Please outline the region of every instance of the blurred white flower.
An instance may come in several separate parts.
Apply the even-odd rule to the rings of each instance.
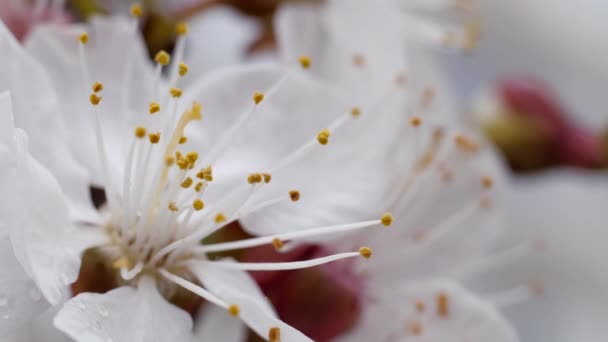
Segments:
[[[342,266],[325,268],[326,275],[340,291],[328,301],[334,306],[343,305],[342,316],[324,316],[322,307],[315,310],[316,297],[333,293],[323,285],[308,284],[296,275],[286,280],[272,275],[264,275],[260,280],[270,297],[289,300],[278,311],[300,325],[317,341],[399,340],[406,337],[434,340],[449,340],[457,337],[475,341],[518,341],[517,334],[494,306],[494,296],[476,297],[459,283],[498,264],[498,259],[511,259],[512,250],[492,255],[494,244],[500,235],[500,198],[495,198],[495,190],[500,194],[503,181],[502,166],[492,151],[460,125],[434,65],[424,58],[425,52],[409,45],[400,28],[403,18],[384,3],[359,3],[334,1],[324,6],[290,6],[282,9],[277,19],[278,38],[281,57],[287,61],[305,52],[315,56],[312,71],[318,76],[340,86],[346,97],[358,105],[353,110],[362,115],[358,123],[372,129],[378,121],[388,121],[399,134],[397,139],[390,135],[391,148],[377,153],[385,157],[384,167],[391,180],[391,194],[382,199],[382,203],[391,203],[396,225],[383,234],[364,232],[357,235],[340,235],[333,239],[306,239],[313,246],[294,256],[329,253],[368,241],[376,252],[373,259],[365,263],[355,260],[343,261]],[[298,295],[304,297],[299,301],[313,303],[308,314],[289,309]],[[310,326],[311,315],[317,315],[329,323]],[[311,294],[301,292],[298,285],[315,288]],[[393,218],[387,216],[384,223],[390,223]],[[279,281],[290,285],[277,287]],[[384,141],[380,133],[376,140]]]
[[[309,267],[340,259],[369,256],[369,247],[296,263],[238,263],[229,259],[209,260],[206,253],[293,241],[381,224],[381,219],[369,220],[370,215],[378,217],[381,204],[361,206],[361,198],[373,198],[384,181],[361,147],[374,145],[374,130],[361,132],[358,142],[340,141],[340,132],[358,117],[329,88],[308,78],[294,67],[265,65],[219,71],[183,90],[176,87],[189,70],[182,60],[186,27],[181,25],[173,64],[166,53],[158,53],[156,71],[145,59],[142,45],[136,35],[137,19],[94,19],[89,27],[39,27],[26,42],[27,51],[39,61],[33,61],[2,27],[1,43],[7,63],[3,66],[2,89],[10,89],[15,103],[17,122],[31,134],[33,154],[49,165],[70,198],[70,208],[39,207],[46,226],[56,216],[75,225],[76,229],[64,231],[69,224],[59,224],[51,230],[40,224],[32,227],[27,236],[12,243],[14,252],[29,272],[47,300],[56,305],[64,299],[66,287],[77,278],[82,250],[92,247],[119,271],[119,287],[104,294],[82,293],[69,300],[54,318],[55,325],[74,339],[85,341],[179,340],[191,338],[192,323],[187,313],[165,300],[184,287],[246,322],[257,334],[272,341],[310,340],[279,320],[246,270],[277,270]],[[266,236],[226,244],[200,245],[200,240],[234,221],[265,210],[283,214],[271,225],[245,225],[253,234]],[[90,183],[104,188],[108,202],[97,212],[90,207],[86,190]],[[333,226],[356,217],[367,217],[367,221]],[[202,106],[194,98],[205,104],[206,122],[201,126]],[[318,228],[295,233],[289,226],[296,228],[318,226]],[[164,65],[168,68],[168,83],[160,76]],[[204,331],[204,337],[214,339],[214,331]],[[304,57],[299,62],[306,68],[311,61]],[[86,172],[72,159],[72,152],[85,168]],[[61,205],[61,201],[53,197],[48,204]],[[36,253],[27,253],[30,243],[36,247]],[[71,128],[68,132],[61,123],[64,118]],[[54,184],[49,174],[45,183]],[[196,151],[206,151],[200,159]],[[58,160],[48,152],[63,156]],[[352,168],[344,170],[346,160]]]

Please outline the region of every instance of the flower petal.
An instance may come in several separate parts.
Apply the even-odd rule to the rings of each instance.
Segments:
[[[29,324],[49,306],[48,302],[42,296],[35,283],[24,270],[20,263],[15,257],[12,245],[8,238],[4,237],[0,239],[0,303],[0,339],[3,339],[9,335],[28,328]]]
[[[239,317],[244,322],[262,338],[268,338],[271,328],[279,328],[281,339],[285,341],[295,342],[300,341],[312,341],[300,332],[279,320],[267,300],[263,295],[251,277],[245,272],[241,271],[227,270],[214,266],[206,264],[198,264],[191,269],[207,289],[230,305],[234,304],[239,307]]]
[[[239,320],[232,316],[225,310],[213,304],[209,303],[197,314],[198,319],[195,323],[195,338],[200,341],[210,340],[211,341],[240,342],[245,339],[247,332],[246,326]]]
[[[608,299],[605,295],[608,283],[605,261],[608,255],[605,245],[608,238],[606,227],[606,204],[608,200],[608,180],[604,174],[578,170],[557,170],[515,180],[510,201],[510,233],[518,237],[542,239],[546,246],[541,254],[536,254],[495,276],[493,280],[500,284],[513,283],[514,279],[520,280],[537,279],[544,284],[543,294],[527,302],[509,307],[507,313],[523,336],[530,341],[552,341],[559,342],[600,340],[608,334],[605,318],[608,314]]]
[[[76,279],[80,265],[80,253],[91,245],[103,242],[103,236],[87,232],[77,232],[71,223],[66,202],[58,183],[48,170],[29,155],[27,137],[23,131],[16,129],[10,132],[12,118],[10,98],[6,93],[0,95],[0,113],[3,123],[3,131],[9,135],[0,139],[0,149],[6,152],[1,154],[0,184],[3,189],[3,204],[0,208],[0,223],[3,231],[9,234],[16,257],[21,263],[25,271],[38,285],[49,302],[56,304],[61,300],[66,291],[66,286]]]
[[[377,300],[370,305],[370,310],[365,310],[361,324],[350,334],[338,341],[350,341],[396,339],[416,339],[432,341],[445,341],[462,340],[474,342],[492,341],[501,342],[515,342],[519,341],[517,334],[511,325],[492,304],[484,301],[465,289],[459,284],[447,279],[431,279],[411,282],[401,288],[395,293],[382,297],[387,292],[375,294]],[[387,316],[392,318],[387,321]]]
[[[126,18],[118,17],[103,18],[97,17],[92,20],[89,26],[74,25],[69,27],[41,26],[35,29],[26,42],[26,48],[49,72],[50,79],[60,101],[62,114],[73,129],[69,131],[71,141],[78,142],[71,145],[77,157],[88,169],[92,176],[95,184],[101,185],[101,171],[93,131],[93,115],[89,99],[92,85],[84,84],[83,77],[80,66],[78,34],[87,30],[91,41],[84,47],[91,78],[90,82],[100,82],[104,85],[102,102],[99,107],[102,114],[102,127],[110,164],[122,165],[126,154],[127,138],[132,137],[132,128],[142,123],[147,116],[149,102],[152,100],[153,69],[145,53],[145,48],[133,25]]]
[[[0,23],[0,58],[3,62],[0,66],[0,91],[10,90],[13,100],[13,104],[17,126],[27,131],[32,138],[30,143],[32,154],[53,172],[58,178],[64,190],[71,200],[72,213],[75,217],[85,219],[95,215],[90,201],[88,185],[89,181],[84,169],[73,159],[67,138],[68,132],[63,120],[56,115],[61,112],[55,90],[42,67],[22,49],[19,43],[15,41],[4,25]]]
[[[67,302],[57,315],[54,321],[56,327],[78,341],[97,342],[137,342],[192,341],[192,321],[187,313],[167,302],[159,293],[152,278],[144,277],[136,288],[126,286],[111,291],[105,294],[82,293]]]

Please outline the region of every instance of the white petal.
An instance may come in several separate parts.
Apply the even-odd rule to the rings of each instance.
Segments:
[[[193,271],[206,288],[230,305],[233,304],[238,306],[240,311],[239,318],[258,334],[261,338],[268,338],[269,330],[276,327],[280,329],[281,339],[284,341],[312,341],[295,329],[279,320],[267,300],[263,295],[251,277],[245,272],[241,271],[227,270],[207,264],[201,265],[193,266]]]
[[[55,178],[39,163],[28,154],[27,136],[22,131],[13,129],[13,133],[9,132],[11,139],[3,139],[6,143],[0,143],[0,148],[7,151],[0,156],[1,169],[2,201],[0,208],[0,223],[3,231],[8,233],[13,244],[14,253],[26,272],[38,285],[46,298],[53,304],[57,304],[65,293],[66,286],[76,279],[80,266],[80,253],[85,249],[104,240],[98,236],[76,232],[70,221],[67,203]],[[9,126],[12,119],[8,97],[4,93],[0,98],[2,120]]]
[[[32,280],[15,257],[11,243],[6,237],[0,239],[0,339],[4,340],[10,334],[17,333],[28,328],[29,324],[49,306],[48,302],[44,299],[37,286]]]
[[[95,342],[145,342],[192,341],[192,321],[187,313],[167,302],[158,292],[153,279],[145,278],[140,281],[138,288],[122,287],[103,294],[83,293],[68,301],[59,312],[55,319],[55,326],[78,341]]]
[[[224,309],[210,303],[208,302],[198,314],[194,329],[195,339],[198,341],[208,341],[242,342],[247,335],[247,330],[245,325],[239,320],[232,316]]]
[[[499,342],[519,342],[516,332],[491,303],[485,302],[453,281],[444,279],[431,279],[433,280],[415,281],[408,283],[395,292],[390,294],[386,291],[375,293],[376,300],[372,302],[370,310],[365,310],[361,324],[350,334],[339,340],[340,342],[353,341],[392,339],[397,340],[413,340],[443,342],[458,340],[474,342],[494,341]],[[438,302],[438,295],[447,295],[447,303],[445,315],[440,313]],[[417,302],[422,302],[424,306],[423,313],[417,310]],[[420,334],[416,335],[413,327],[418,324],[421,329]]]
[[[0,91],[10,90],[13,101],[13,107],[17,126],[27,131],[32,138],[30,143],[32,154],[50,169],[58,178],[67,195],[70,196],[73,214],[81,218],[90,216],[93,212],[89,197],[88,178],[81,166],[75,161],[70,150],[66,126],[60,115],[61,111],[54,87],[51,83],[42,67],[22,49],[3,25],[0,23],[0,47],[2,63],[0,65]]]
[[[259,33],[258,22],[246,16],[231,7],[220,5],[203,12],[189,20],[189,29],[185,59],[191,69],[184,81],[188,83],[196,80],[200,76],[218,67],[235,65],[245,60],[247,46]]]
[[[546,173],[516,181],[510,203],[511,208],[510,223],[514,235],[530,238],[538,238],[545,241],[546,247],[542,254],[534,255],[499,275],[495,280],[502,284],[537,279],[545,285],[541,295],[526,302],[509,308],[508,313],[526,341],[595,341],[603,339],[608,333],[605,317],[608,315],[608,299],[605,294],[608,287],[608,275],[605,264],[608,253],[605,247],[608,236],[606,225],[606,205],[608,201],[608,180],[605,175],[575,170],[560,170]]]
[[[88,98],[92,85],[84,84],[80,67],[78,35],[84,31],[88,31],[90,41],[85,48],[91,78],[90,82],[101,82],[104,86],[102,102],[98,108],[101,112],[104,137],[111,165],[121,165],[126,154],[127,138],[131,137],[133,128],[141,124],[146,117],[149,103],[152,99],[153,69],[145,53],[145,48],[132,23],[122,17],[100,18],[93,18],[89,26],[79,26],[75,25],[67,27],[47,26],[39,26],[31,33],[26,43],[27,49],[46,69],[49,73],[52,84],[59,97],[62,113],[72,129],[69,137],[77,157],[91,172],[96,184],[101,184],[101,174],[93,127],[93,115]]]

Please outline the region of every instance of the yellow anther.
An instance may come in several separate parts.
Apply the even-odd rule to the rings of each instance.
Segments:
[[[168,205],[168,209],[173,212],[177,212],[178,211],[178,207],[177,207],[175,202],[170,202]]]
[[[188,32],[188,27],[187,23],[183,22],[180,22],[176,24],[175,29],[176,34],[182,36],[187,34]]]
[[[203,184],[203,182],[198,182],[195,186],[195,188],[194,188],[196,192],[200,192],[202,188]]]
[[[454,141],[458,147],[459,147],[466,152],[469,152],[473,153],[478,151],[479,147],[477,143],[471,139],[459,134],[454,137]]]
[[[149,106],[149,112],[150,114],[154,114],[160,111],[160,104],[159,104],[156,102],[151,102]]]
[[[268,338],[269,342],[280,342],[281,340],[281,332],[279,327],[271,327],[269,330],[268,334]]]
[[[409,331],[414,335],[418,336],[422,334],[423,330],[423,325],[419,322],[414,322],[409,325]]]
[[[113,262],[112,267],[116,269],[126,268],[130,269],[131,267],[131,263],[128,258],[124,257],[121,257]]]
[[[298,201],[300,198],[300,192],[297,190],[290,190],[289,193],[290,199],[294,202]]]
[[[352,62],[355,67],[361,68],[365,66],[366,64],[366,57],[359,53],[355,53],[352,58]]]
[[[437,314],[442,317],[446,317],[449,313],[449,298],[447,294],[445,293],[439,293],[436,298],[437,310]]]
[[[172,166],[175,162],[175,158],[172,156],[166,156],[165,159],[165,165],[168,167]]]
[[[102,99],[102,97],[97,95],[94,93],[90,95],[90,103],[95,106],[99,104]]]
[[[143,12],[142,8],[140,4],[132,4],[130,8],[130,13],[132,17],[138,18],[142,16]]]
[[[176,163],[181,170],[187,170],[190,165],[190,164],[187,159],[183,158],[178,158],[176,162]]]
[[[178,88],[173,87],[170,89],[170,93],[174,98],[178,98],[181,97],[183,92],[182,90]]]
[[[361,247],[359,250],[359,254],[363,257],[367,259],[368,259],[372,256],[372,252],[371,248],[367,247]]]
[[[143,127],[140,126],[135,128],[134,133],[136,137],[141,139],[145,137],[146,135],[146,129]]]
[[[155,58],[154,58],[157,63],[163,66],[169,65],[171,58],[170,54],[163,50],[160,50],[155,56]]]
[[[418,116],[412,116],[409,121],[411,126],[415,127],[419,127],[422,123],[422,118]]]
[[[254,184],[259,183],[261,182],[263,178],[261,174],[259,173],[253,173],[249,175],[247,179],[249,184]]]
[[[272,241],[272,244],[275,249],[278,250],[282,249],[283,245],[283,241],[278,238],[274,238]]]
[[[312,63],[311,58],[308,56],[300,56],[299,58],[299,62],[302,68],[305,69],[309,69]]]
[[[488,176],[484,176],[483,178],[482,176],[482,186],[487,189],[492,188],[493,184],[493,180],[492,178]]]
[[[256,103],[254,104],[259,104],[264,98],[264,94],[260,92],[255,92],[253,96],[253,101]]]
[[[225,215],[222,213],[218,213],[215,217],[215,222],[218,223],[222,223],[226,221],[227,220]]]
[[[84,32],[78,36],[78,40],[79,40],[81,44],[86,45],[88,43],[89,39],[88,33]]]
[[[381,223],[386,226],[390,226],[392,224],[393,218],[391,213],[384,213],[381,217]]]
[[[415,304],[416,311],[420,313],[424,312],[426,307],[424,302],[420,300],[417,300]]]
[[[199,211],[203,209],[204,207],[204,202],[200,199],[195,199],[193,202],[193,208],[197,211]]]
[[[185,157],[191,163],[195,163],[198,159],[198,153],[195,151],[190,151],[192,152],[188,152]]]
[[[326,145],[328,143],[329,139],[330,133],[329,129],[325,129],[319,133],[317,137],[318,142],[322,145]]]
[[[97,93],[103,90],[103,84],[99,82],[95,82],[92,87],[93,91],[96,93]]]
[[[262,173],[263,179],[265,183],[269,183],[270,182],[272,178],[271,174],[267,173],[263,173],[263,175]]]
[[[149,135],[149,139],[150,143],[155,144],[159,142],[160,141],[161,133],[159,132],[155,132],[157,133],[150,133]]]
[[[186,136],[182,136],[182,138],[181,136],[178,142],[179,144],[183,144],[187,142],[187,138]]]
[[[240,311],[239,307],[237,305],[233,304],[229,306],[228,311],[231,314],[229,315],[235,316],[235,317],[239,315]]]
[[[213,180],[212,169],[212,168],[213,167],[209,166],[205,168],[200,170],[197,174],[197,178],[203,179],[209,182]]]
[[[193,183],[193,181],[191,177],[187,177],[181,184],[181,187],[184,188],[189,188]]]
[[[188,73],[189,69],[188,65],[182,62],[180,62],[179,65],[179,75],[183,77],[184,76]]]
[[[353,107],[351,110],[351,115],[354,117],[359,117],[361,114],[361,109],[358,107]]]

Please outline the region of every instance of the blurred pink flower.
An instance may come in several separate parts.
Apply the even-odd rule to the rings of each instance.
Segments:
[[[64,24],[72,21],[69,15],[63,8],[62,1],[54,1],[48,6],[35,3],[28,3],[24,1],[18,1],[4,0],[0,2],[0,18],[18,40],[23,40],[34,26],[42,22]]]

